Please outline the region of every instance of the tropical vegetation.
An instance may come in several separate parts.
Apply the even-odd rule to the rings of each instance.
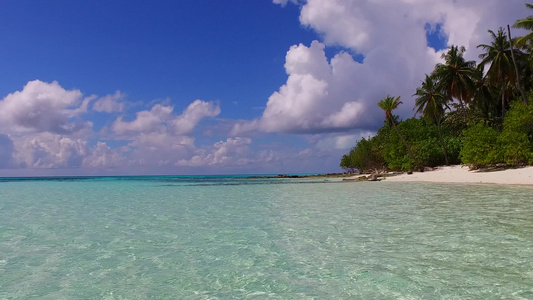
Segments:
[[[415,117],[400,121],[398,116],[394,115],[394,110],[401,104],[400,97],[388,96],[378,101],[377,105],[385,112],[384,123],[375,136],[361,139],[350,151],[341,158],[340,166],[347,171],[401,170],[408,171],[441,165],[463,163],[475,168],[491,166],[516,166],[533,164],[533,105],[529,105],[533,100],[533,15],[524,19],[517,20],[513,27],[524,29],[528,32],[523,36],[512,38],[510,27],[487,31],[491,42],[477,46],[482,52],[479,56],[480,62],[466,60],[464,56],[466,49],[461,46],[452,45],[442,56],[443,62],[436,65],[431,74],[427,74],[421,85],[413,94]],[[526,8],[533,9],[533,4],[526,4]]]

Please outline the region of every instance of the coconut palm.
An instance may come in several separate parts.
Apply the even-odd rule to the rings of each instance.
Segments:
[[[422,114],[427,119],[433,122],[437,125],[440,140],[444,153],[446,165],[449,165],[449,162],[447,150],[445,142],[442,136],[441,127],[442,121],[445,113],[445,109],[448,108],[446,96],[441,93],[440,92],[436,82],[431,76],[426,75],[421,87],[416,89],[416,93],[412,96],[416,96],[415,103],[416,114]]]
[[[395,98],[390,96],[388,96],[378,102],[378,106],[385,111],[386,121],[391,124],[402,141],[407,150],[409,155],[413,161],[418,167],[422,171],[424,170],[417,161],[414,156],[407,142],[401,134],[394,120],[394,116],[391,112],[395,109],[402,103],[399,96]]]
[[[481,113],[484,120],[491,123],[495,122],[497,117],[501,110],[499,106],[500,101],[498,100],[499,96],[499,88],[489,83],[489,79],[485,77],[484,66],[478,66],[476,73],[475,80],[475,90],[472,99],[471,106]]]
[[[511,48],[513,51],[513,42],[517,46],[527,50],[529,53],[529,57],[528,59],[529,67],[524,68],[519,65],[525,61],[517,61],[515,57],[513,57],[515,67],[517,70],[517,85],[519,89],[524,103],[528,106],[528,101],[524,91],[528,84],[531,84],[530,77],[526,77],[528,82],[523,85],[519,81],[525,82],[519,76],[519,71],[523,71],[530,72],[533,67],[533,57],[532,53],[533,43],[533,16],[529,16],[526,18],[517,20],[513,26],[515,28],[519,28],[531,31],[523,37],[519,37],[512,40],[509,25],[507,26],[509,35],[509,39],[511,40]],[[526,4],[526,8],[533,9],[533,4]]]
[[[478,56],[482,60],[479,64],[480,67],[490,66],[485,75],[488,79],[489,83],[499,87],[500,91],[502,110],[502,120],[505,113],[505,106],[507,102],[510,88],[515,86],[517,78],[516,74],[517,74],[513,63],[511,45],[507,37],[502,28],[499,28],[497,33],[491,30],[487,30],[491,36],[491,40],[490,44],[482,44],[477,47],[486,51]],[[515,50],[515,58],[523,57],[523,53]]]
[[[442,57],[446,62],[437,64],[432,74],[436,81],[438,81],[443,94],[447,96],[449,102],[454,98],[458,100],[463,110],[464,117],[466,122],[466,103],[467,105],[474,89],[475,64],[476,65],[475,61],[466,61],[463,56],[463,54],[466,50],[464,47],[452,46]]]
[[[533,42],[533,16],[529,16],[525,18],[517,20],[513,26],[514,28],[518,28],[528,30],[532,32],[529,32],[529,33],[522,37],[518,37],[516,40],[516,45],[520,47],[522,47]],[[533,4],[529,4],[525,3],[526,7],[533,9]]]

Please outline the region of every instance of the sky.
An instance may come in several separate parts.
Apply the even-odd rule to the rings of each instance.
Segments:
[[[412,95],[450,45],[466,46],[465,58],[479,61],[477,45],[489,42],[488,29],[495,30],[531,14],[520,0],[272,0],[117,1],[113,0],[71,1],[66,0],[32,1],[0,0],[0,176],[261,174],[341,172],[339,160],[360,138],[372,136],[383,123],[384,115],[376,103],[387,96],[400,96],[403,103],[396,112],[403,119],[414,116]]]

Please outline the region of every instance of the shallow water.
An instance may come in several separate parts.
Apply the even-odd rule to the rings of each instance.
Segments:
[[[348,299],[533,299],[533,187],[375,182],[347,183],[318,179],[245,179],[234,177],[109,177],[41,180],[0,179],[0,299]]]

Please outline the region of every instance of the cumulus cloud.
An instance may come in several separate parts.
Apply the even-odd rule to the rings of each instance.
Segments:
[[[120,117],[113,123],[112,128],[115,133],[122,135],[131,134],[146,133],[155,131],[162,128],[162,127],[170,117],[173,110],[173,106],[167,106],[156,104],[148,111],[141,111],[136,114],[136,118],[132,121],[123,121],[122,117]]]
[[[133,166],[173,166],[174,163],[179,160],[191,157],[197,149],[194,143],[195,139],[189,136],[177,136],[169,135],[166,133],[153,132],[151,133],[143,133],[137,136],[125,147],[127,150],[127,164]]]
[[[290,2],[296,4],[298,3],[298,0],[273,0],[274,3],[279,4],[283,6],[284,6],[288,3]]]
[[[72,118],[76,117],[86,112],[89,103],[94,97],[82,98],[82,93],[78,90],[66,90],[60,86],[57,82],[48,83],[37,80],[28,82],[21,90],[8,95],[0,101],[0,126],[4,131],[17,132],[51,132],[61,134],[68,134],[78,131],[91,125],[91,123],[73,122]]]
[[[81,139],[75,139],[47,132],[15,139],[14,142],[17,152],[15,158],[20,161],[27,167],[32,168],[64,168],[81,167],[84,157],[88,154],[89,150],[87,142]]]
[[[415,74],[422,76],[424,72],[415,72],[416,65],[410,65],[406,62],[396,62],[389,59],[382,59],[377,56],[367,56],[365,63],[360,63],[354,60],[352,56],[346,52],[341,52],[328,61],[325,54],[325,44],[315,41],[308,47],[302,44],[292,47],[287,54],[285,68],[288,74],[287,83],[271,95],[261,118],[250,122],[242,122],[234,126],[233,134],[238,135],[250,130],[258,130],[266,132],[310,133],[334,131],[343,131],[353,128],[372,128],[381,123],[382,115],[376,104],[378,100],[389,94],[400,92],[409,93],[407,86],[412,86],[420,80]],[[427,66],[434,65],[437,61],[434,51],[428,50],[427,46],[423,56],[429,62]],[[372,67],[385,61],[389,60],[391,69],[376,70]],[[395,50],[386,48],[383,55],[391,56]],[[406,75],[398,78],[397,69],[405,71]]]
[[[4,134],[0,134],[0,168],[7,168],[12,166],[12,157],[14,146],[13,147],[13,142],[8,136]]]
[[[123,154],[120,150],[112,149],[104,142],[97,142],[97,144],[83,160],[83,166],[89,168],[116,168],[124,165],[124,160]]]
[[[309,138],[311,143],[315,145],[316,148],[322,151],[337,150],[347,150],[353,147],[357,142],[363,138],[367,138],[375,135],[375,132],[369,131],[361,131],[356,134],[352,134],[328,135],[325,136],[321,135],[316,138]]]
[[[208,117],[214,117],[220,114],[221,110],[217,103],[201,101],[202,100],[196,100],[187,107],[183,113],[171,121],[172,128],[174,133],[182,135],[185,134],[190,134],[197,125],[203,118]]]
[[[195,167],[204,166],[223,166],[228,165],[235,166],[244,165],[250,163],[251,159],[247,157],[249,155],[248,151],[252,141],[250,138],[235,137],[237,138],[229,138],[225,141],[220,141],[216,143],[208,150],[198,150],[196,154],[189,159],[183,159],[176,162],[176,166],[191,166]]]
[[[112,168],[120,166],[124,164],[124,158],[121,149],[112,149],[104,142],[98,142],[95,146],[91,147],[86,139],[68,137],[47,132],[45,133],[33,134],[14,138],[13,147],[17,151],[13,153],[13,160],[17,167],[24,167],[32,169],[55,169],[59,168],[68,169],[76,168],[80,169],[85,168]]]
[[[186,107],[181,114],[175,114],[172,105],[154,104],[151,109],[137,112],[133,119],[128,120],[126,116],[119,116],[111,125],[110,130],[104,129],[100,133],[92,131],[92,123],[83,120],[90,104],[92,111],[111,113],[124,112],[124,94],[119,91],[103,97],[94,96],[86,97],[78,90],[66,90],[56,82],[48,83],[36,80],[27,83],[22,90],[10,94],[0,101],[0,168],[59,169],[95,169],[126,168],[138,166],[174,166],[177,160],[191,158],[198,150],[194,143],[195,139],[190,135],[203,118],[216,116],[221,113],[218,103],[196,100]],[[97,140],[95,145],[88,141],[104,136],[108,139],[126,143],[119,147],[112,148],[105,141]],[[220,161],[224,159],[224,148],[231,154],[233,148],[229,146],[220,146],[214,160]]]
[[[174,114],[174,107],[169,105],[155,104],[150,110],[140,111],[132,121],[125,121],[122,116],[117,118],[111,127],[112,132],[117,135],[119,139],[127,139],[129,142],[126,147],[127,157],[126,164],[132,166],[160,166],[175,167],[176,162],[180,160],[185,161],[203,151],[197,149],[194,143],[196,139],[190,135],[201,120],[207,117],[216,117],[221,111],[218,103],[199,100],[195,100],[185,108],[181,114]],[[192,164],[182,164],[191,166]]]
[[[92,107],[94,111],[100,112],[113,113],[118,112],[122,112],[124,109],[124,102],[122,102],[124,95],[120,91],[116,91],[114,95],[107,95],[96,100]]]
[[[301,24],[319,33],[320,39],[309,44],[297,44],[289,48],[284,66],[287,74],[287,81],[269,97],[260,119],[236,122],[229,138],[223,136],[221,141],[206,146],[194,139],[193,133],[203,119],[218,116],[220,111],[219,103],[195,100],[181,112],[167,103],[157,104],[132,116],[127,113],[124,94],[119,91],[103,97],[92,96],[86,97],[78,90],[66,90],[56,82],[29,81],[21,90],[0,99],[0,168],[24,167],[35,168],[130,168],[146,166],[155,170],[163,165],[171,170],[181,167],[191,170],[216,170],[236,168],[243,170],[306,172],[311,165],[315,169],[336,167],[340,156],[359,139],[372,134],[383,122],[383,113],[375,103],[387,95],[401,96],[404,103],[396,112],[404,118],[413,116],[413,101],[411,96],[424,78],[440,60],[441,53],[428,46],[425,28],[440,28],[450,44],[464,45],[467,49],[466,58],[476,60],[480,50],[475,47],[489,40],[488,29],[494,30],[528,14],[522,1],[482,0],[409,0],[387,1],[363,0],[272,0],[279,5],[299,5]],[[300,134],[306,146],[287,145],[283,143],[254,144],[247,134],[251,131]],[[83,120],[89,108],[93,111],[122,115],[112,120],[104,120],[105,114],[98,115],[109,125],[101,132],[94,132],[91,123]],[[332,56],[326,47],[339,46],[344,50]],[[222,123],[218,121],[216,135],[226,131]],[[114,143],[99,140],[104,135]]]
[[[372,130],[381,125],[383,116],[376,103],[387,95],[401,96],[404,103],[396,112],[403,117],[411,117],[414,102],[411,97],[426,73],[430,73],[442,54],[429,46],[426,37],[426,25],[440,25],[450,44],[464,45],[469,49],[466,56],[470,59],[478,58],[479,50],[475,47],[490,38],[486,31],[514,22],[517,18],[524,17],[522,1],[510,2],[495,0],[444,1],[426,0],[374,1],[370,0],[309,0],[301,3],[300,23],[313,29],[321,35],[322,42],[314,41],[309,46],[301,44],[292,46],[286,56],[285,69],[288,75],[287,82],[269,97],[266,108],[259,119],[236,124],[232,132],[235,136],[255,130],[266,132],[310,133],[351,130],[355,128]],[[342,46],[351,52],[340,52],[328,61],[324,48],[328,46]],[[354,60],[352,54],[360,55],[365,58],[360,62]],[[274,0],[274,3],[285,5],[290,1]]]
[[[207,102],[200,100],[195,100],[184,110],[182,114],[178,115],[173,114],[174,108],[171,106],[166,106],[159,104],[154,105],[151,110],[138,112],[134,121],[125,121],[120,116],[112,125],[112,130],[117,134],[122,135],[157,132],[165,132],[169,134],[180,135],[190,134],[202,119],[206,117],[213,117],[220,114],[220,108],[218,104],[213,102]]]

